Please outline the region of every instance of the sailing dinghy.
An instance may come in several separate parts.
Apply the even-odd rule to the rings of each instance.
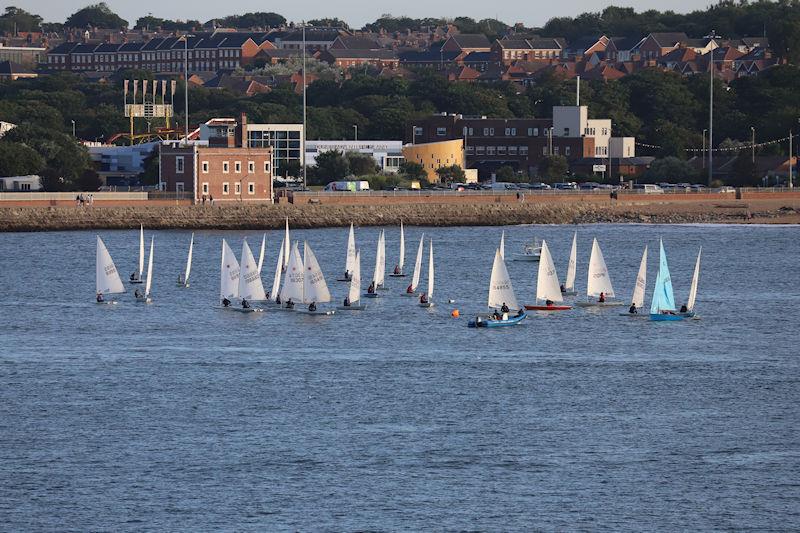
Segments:
[[[587,301],[577,302],[576,305],[582,307],[607,306],[621,306],[625,303],[614,299],[615,295],[613,287],[603,255],[596,238],[593,241],[589,264],[587,284]]]
[[[538,270],[537,280],[536,305],[525,305],[525,309],[529,310],[546,311],[562,311],[571,309],[572,307],[568,305],[556,305],[563,302],[563,297],[560,288],[557,274],[552,257],[549,251],[546,241],[542,240],[541,244],[540,259]]]
[[[96,244],[96,302],[99,304],[116,304],[117,300],[105,300],[106,295],[120,294],[126,292],[114,263],[104,243],[101,238],[97,235]]]
[[[134,271],[130,276],[129,281],[132,284],[139,284],[143,283],[143,279],[142,279],[144,271],[145,255],[145,243],[144,238],[143,225],[140,225],[139,253],[139,262],[138,271]]]
[[[513,287],[500,249],[496,249],[490,281],[488,303],[488,307],[495,309],[495,313],[487,316],[479,316],[467,323],[469,327],[484,327],[488,328],[514,326],[528,316],[518,303],[514,293]],[[508,315],[511,310],[519,311],[515,316]],[[500,309],[504,306],[510,310],[500,313]]]
[[[665,251],[661,240],[659,254],[659,267],[652,299],[650,313],[650,319],[654,321],[677,321],[682,320],[686,317],[676,313],[673,288]]]
[[[356,252],[356,248],[353,223],[351,223],[349,231],[346,253],[346,260],[344,276],[340,278],[337,278],[337,281],[350,282],[353,271]]]
[[[303,299],[303,295],[304,271],[302,259],[300,256],[298,243],[296,241],[291,249],[287,266],[284,275],[283,284],[280,290],[280,295],[283,305],[279,309],[290,311],[294,311],[296,303],[302,303]]]
[[[521,253],[515,253],[513,257],[514,261],[535,262],[540,261],[541,247],[539,240],[536,237],[534,240],[525,244]]]
[[[245,238],[242,245],[240,272],[238,280],[238,297],[240,300],[239,305],[233,305],[232,308],[238,312],[247,313],[260,312],[262,309],[252,307],[251,302],[263,301],[267,299],[264,290],[259,269],[251,250]]]
[[[573,296],[577,295],[577,291],[575,289],[576,267],[577,261],[577,232],[574,233],[567,269],[566,277],[562,292],[563,296]]]
[[[416,256],[414,269],[411,283],[403,294],[405,296],[414,297],[420,280],[422,259],[424,240],[424,232],[421,237]]]
[[[262,239],[257,266],[259,273],[262,271],[263,263],[265,255],[266,239],[266,233],[263,233]]]
[[[694,310],[696,299],[699,279],[700,263],[702,248],[701,246],[696,261],[691,284],[686,306],[686,310],[682,309],[680,310],[680,314],[685,317],[690,318],[696,317]]]
[[[390,275],[390,277],[406,277],[403,270],[404,266],[405,254],[405,246],[404,229],[402,219],[400,225],[400,236],[399,257],[398,262],[395,267],[393,271]]]
[[[189,278],[192,264],[193,246],[194,233],[192,233],[190,243],[185,271],[183,275],[179,275],[177,285],[188,289],[189,285]]]
[[[350,282],[349,292],[344,304],[337,307],[338,310],[353,311],[358,311],[366,309],[366,304],[361,304],[360,301],[361,294],[360,255],[360,251],[356,251],[356,258],[353,267],[353,273]]]
[[[383,239],[383,230],[380,231],[376,251],[375,264],[373,274],[372,282],[364,296],[370,298],[377,298],[378,296],[377,292],[383,284],[385,279],[385,245]]]
[[[429,308],[433,306],[432,298],[434,287],[434,270],[433,247],[432,240],[430,238],[429,247],[428,282],[426,292],[420,296],[420,300],[419,305],[425,308]]]
[[[135,292],[136,301],[140,303],[151,303],[152,301],[150,296],[151,292],[152,279],[153,263],[154,241],[154,237],[151,236],[151,244],[149,254],[147,272],[147,276],[144,293],[143,294],[139,288]]]
[[[303,283],[302,287],[303,291],[302,302],[309,306],[305,309],[298,309],[298,312],[313,315],[332,315],[336,312],[332,310],[317,309],[317,304],[331,302],[331,296],[319,264],[314,253],[307,241],[304,244],[304,255],[303,264],[305,269],[303,275]]]
[[[224,238],[222,244],[220,278],[220,301],[224,308],[230,309],[238,297],[238,286],[240,274],[240,267],[235,255]]]
[[[645,314],[641,314],[639,311],[643,308],[646,288],[646,278],[647,260],[648,248],[645,246],[636,279],[631,302],[631,306],[627,313],[620,313],[621,316],[637,317],[648,316]]]
[[[283,270],[284,258],[284,241],[282,241],[279,250],[279,254],[276,266],[272,287],[270,292],[268,295],[271,302],[276,305],[280,306],[281,303],[279,291],[280,293],[281,275]]]

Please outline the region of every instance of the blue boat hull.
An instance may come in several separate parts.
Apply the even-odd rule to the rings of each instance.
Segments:
[[[488,328],[505,327],[517,325],[519,323],[527,317],[527,313],[523,313],[522,315],[516,316],[511,316],[506,320],[498,320],[487,318],[483,319],[479,322],[476,320],[472,320],[468,323],[468,327],[479,328]]]
[[[687,317],[677,314],[650,314],[650,321],[680,321],[685,319]]]

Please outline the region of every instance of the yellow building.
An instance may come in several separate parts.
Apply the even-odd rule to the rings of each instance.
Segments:
[[[427,143],[405,145],[402,150],[405,161],[414,162],[421,164],[426,172],[428,181],[432,183],[438,182],[439,180],[436,170],[442,167],[457,165],[463,169],[465,166],[464,145],[462,139],[457,139]]]

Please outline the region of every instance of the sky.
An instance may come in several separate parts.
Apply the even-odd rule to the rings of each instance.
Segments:
[[[282,15],[291,21],[309,20],[317,18],[336,17],[346,21],[351,27],[360,27],[386,13],[396,16],[453,18],[459,16],[468,16],[477,20],[485,18],[497,18],[509,24],[520,22],[530,27],[543,25],[550,18],[558,16],[573,16],[586,11],[600,11],[609,4],[635,7],[638,11],[668,8],[677,12],[685,12],[706,7],[708,0],[702,3],[689,0],[673,0],[667,4],[656,0],[605,0],[569,0],[553,3],[536,0],[507,0],[503,2],[488,2],[484,0],[420,0],[390,1],[386,0],[358,1],[349,0],[336,2],[308,1],[270,3],[263,0],[231,0],[222,4],[217,0],[174,0],[168,3],[161,0],[105,0],[111,9],[133,25],[138,17],[150,14],[157,17],[172,19],[195,19],[204,22],[212,18],[255,11],[273,11]],[[3,8],[12,5],[40,15],[48,22],[63,22],[71,13],[100,0],[14,0],[0,3]]]

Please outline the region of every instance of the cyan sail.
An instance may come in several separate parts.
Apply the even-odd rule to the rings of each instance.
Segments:
[[[676,311],[672,284],[666,254],[663,245],[663,241],[660,242],[659,265],[651,307],[651,314],[659,314],[663,311]]]

